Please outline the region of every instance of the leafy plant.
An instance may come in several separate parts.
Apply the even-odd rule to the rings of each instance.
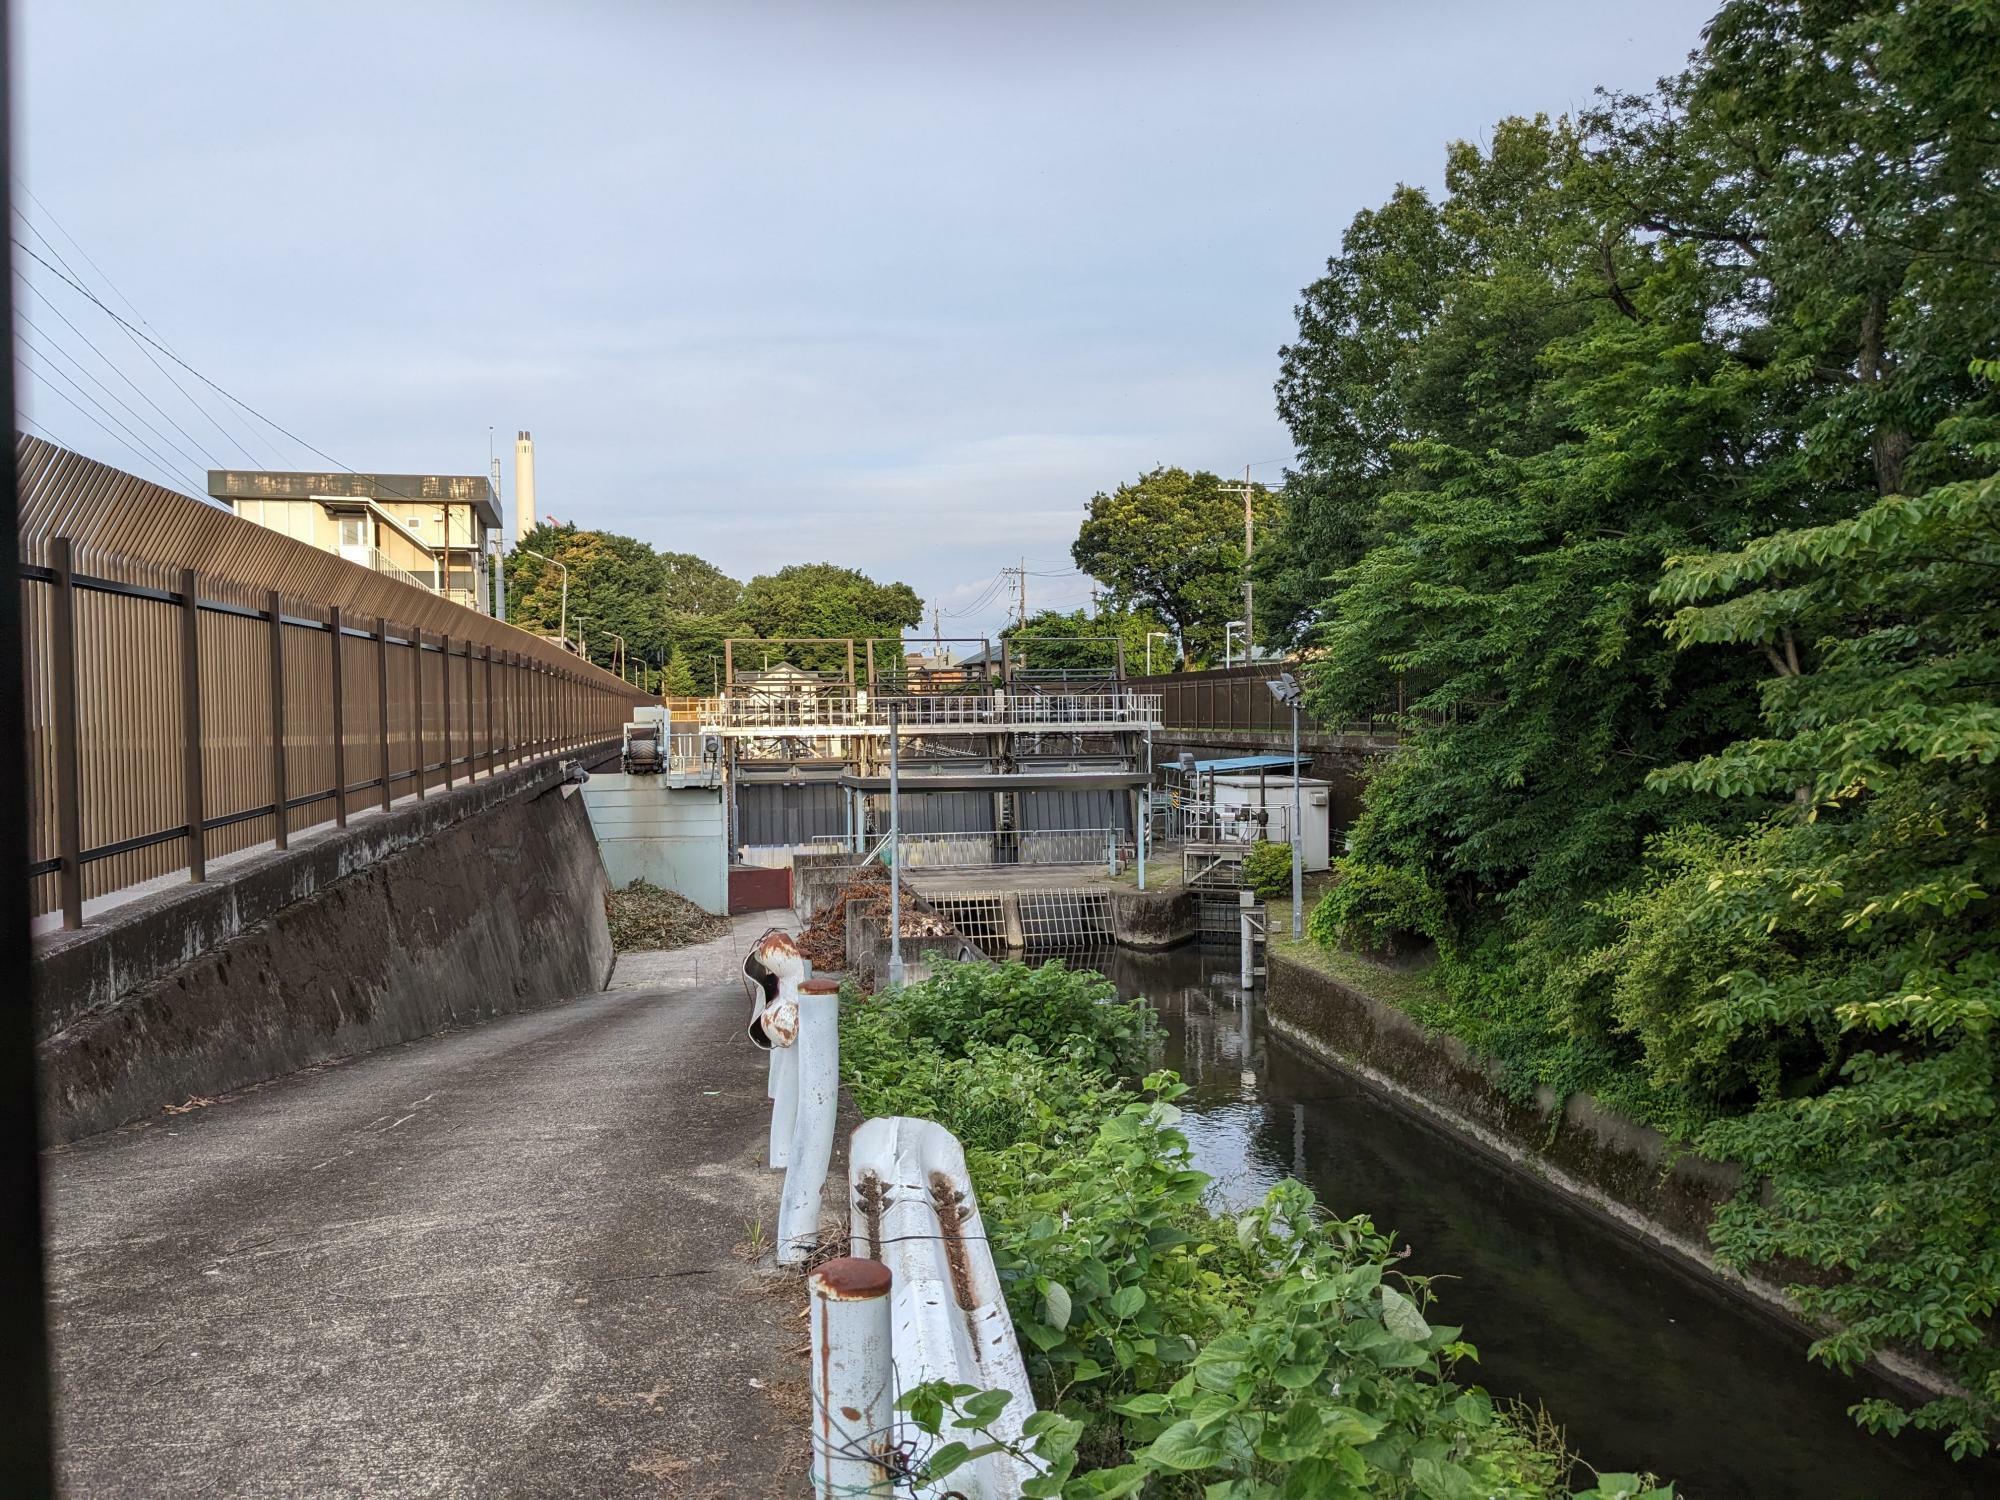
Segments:
[[[1019,966],[967,966],[843,1013],[843,1070],[870,1111],[923,1113],[977,1132],[968,1154],[990,1242],[1041,1405],[1025,1436],[1046,1471],[1029,1495],[1530,1497],[1560,1493],[1568,1461],[1455,1373],[1475,1352],[1453,1329],[1431,1323],[1429,1283],[1398,1272],[1399,1251],[1365,1219],[1327,1220],[1305,1187],[1287,1181],[1250,1212],[1219,1215],[1203,1203],[1209,1179],[1194,1168],[1173,1100],[1183,1089],[1171,1073],[1148,1075],[1135,1096],[1085,1064],[1107,1025],[1097,1008],[1077,1010],[1087,1031],[1067,1037],[1050,1018],[1098,989],[1076,973],[1042,991]],[[997,1446],[991,1430],[1003,1393],[931,1385],[903,1397],[919,1430],[943,1439],[923,1460],[925,1481],[938,1481]],[[1001,1011],[1037,1021],[1040,1029],[999,1046],[974,1035],[976,1018]],[[998,1103],[1012,1092],[1026,1096],[1018,1109]]]
[[[1280,898],[1290,893],[1292,849],[1290,844],[1260,841],[1252,845],[1243,862],[1243,879],[1256,895],[1267,900]]]

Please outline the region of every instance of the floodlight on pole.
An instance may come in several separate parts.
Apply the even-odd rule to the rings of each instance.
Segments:
[[[1301,685],[1291,672],[1285,672],[1267,681],[1266,685],[1276,699],[1290,710],[1292,730],[1292,773],[1294,800],[1291,834],[1292,869],[1292,935],[1295,942],[1301,941],[1303,934],[1303,804],[1300,765],[1300,716],[1303,694]]]
[[[1148,632],[1145,641],[1146,672],[1149,677],[1152,673],[1152,642],[1155,637],[1172,641],[1172,632],[1161,630]]]

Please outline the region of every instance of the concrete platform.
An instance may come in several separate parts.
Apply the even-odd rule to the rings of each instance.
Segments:
[[[773,1226],[780,1176],[762,1167],[765,1060],[741,1039],[746,1007],[737,964],[770,918],[740,918],[729,937],[681,953],[626,958],[610,992],[375,1052],[51,1151],[46,1158],[61,1482],[69,1497],[291,1496],[775,1496],[804,1488],[807,1375],[799,1278],[763,1271],[744,1245]]]

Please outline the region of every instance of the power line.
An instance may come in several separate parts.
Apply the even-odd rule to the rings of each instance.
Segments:
[[[231,393],[148,334],[139,330],[89,289],[55,266],[16,236],[10,236],[12,243],[88,299],[132,337],[150,345],[225,399],[304,449],[344,472],[360,477],[370,477],[322,450]],[[420,504],[420,498],[385,489],[387,496]]]
[[[95,352],[101,360],[185,438],[217,468],[227,467],[167,412],[86,334],[17,267],[13,273],[22,285]],[[25,323],[27,318],[17,307],[16,314]]]
[[[79,404],[58,387],[50,385],[42,387],[69,405],[102,431],[115,443],[125,448],[137,458],[138,450],[125,440],[121,439],[96,416]],[[167,478],[166,487],[183,494],[188,494]],[[26,371],[26,361],[18,361]],[[189,494],[190,499],[197,498]]]
[[[98,387],[102,392],[187,462],[195,473],[202,474],[203,470],[201,463],[176,444],[88,370],[56,340],[51,337],[30,321],[18,307],[15,316],[26,329],[48,342],[55,353],[66,359],[75,370]],[[45,353],[23,335],[21,342],[36,353]]]
[[[172,476],[176,467],[154,448],[143,440],[114,413],[62,370],[52,366],[44,368],[38,375],[34,366],[17,352],[15,361],[33,378],[42,379],[46,384],[46,377],[53,376],[60,379],[119,429],[129,441],[127,446],[135,451],[142,451],[154,461],[162,475]],[[169,478],[168,487],[187,493],[183,487]]]
[[[145,344],[150,344],[171,360],[192,374],[200,375],[200,371],[176,354],[151,334],[143,334],[113,310],[107,302],[85,285],[81,275],[62,257],[62,253],[48,242],[48,237],[32,224],[28,224],[27,214],[22,214],[22,224],[28,225],[28,231],[44,244],[48,244],[48,250],[60,263],[60,269],[50,265],[44,256],[19,236],[10,236],[16,245],[25,250],[40,264],[60,280],[96,304],[104,314],[116,322],[128,340],[132,340],[132,346],[146,357],[146,361],[176,390],[189,405],[202,415],[202,419],[222,436],[222,442],[228,446],[232,446],[244,454],[244,458],[250,458],[253,444],[244,435],[223,426],[221,421],[216,419],[216,415],[203,405],[189,389],[174,378],[174,373],[153,357],[152,350],[147,349]],[[35,296],[42,296],[42,301],[49,306],[55,306],[44,296],[37,291]],[[216,390],[222,390],[221,386],[216,386]],[[270,452],[267,447],[263,452]],[[205,381],[207,376],[202,376]],[[221,392],[226,396],[227,392]]]
[[[202,416],[213,427],[224,437],[225,443],[234,442],[248,457],[254,445],[240,434],[225,428],[210,411],[165,370],[139,340],[130,326],[119,317],[120,324],[127,336],[148,360]],[[17,207],[15,212],[25,227],[41,241],[62,268],[57,274],[65,279],[80,292],[106,312],[116,318],[116,314],[85,284],[81,274],[76,271],[49,240],[47,236]],[[147,330],[147,341],[153,343],[177,362],[185,364],[163,341],[152,338],[151,326],[137,308],[95,264],[81,246],[41,203],[36,199],[36,204],[71,244],[75,247],[82,258],[96,269],[113,291],[132,311],[134,315]],[[26,250],[45,266],[54,271],[53,267],[17,238],[13,242]],[[269,449],[265,447],[264,452],[269,453]]]

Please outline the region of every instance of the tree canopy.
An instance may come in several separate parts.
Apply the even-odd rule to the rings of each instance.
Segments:
[[[2000,742],[2000,402],[1991,357],[2000,344],[1999,33],[1985,7],[1730,0],[1687,69],[1645,95],[1606,95],[1577,118],[1502,120],[1484,146],[1452,145],[1440,194],[1405,187],[1355,219],[1324,275],[1304,290],[1276,389],[1299,459],[1282,492],[1284,532],[1257,555],[1260,612],[1275,636],[1310,646],[1309,691],[1329,717],[1375,711],[1399,680],[1411,709],[1400,754],[1375,776],[1315,932],[1360,944],[1416,934],[1437,944],[1439,987],[1424,1016],[1498,1056],[1513,1088],[1587,1089],[1747,1168],[1747,1186],[1714,1232],[1725,1259],[1813,1269],[1793,1294],[1829,1325],[1814,1354],[1845,1368],[1896,1345],[1939,1360],[1961,1390],[1916,1408],[1860,1402],[1861,1421],[1938,1428],[1956,1452],[1984,1451],[2000,1411],[1990,1320],[2000,1301],[2000,948],[1992,919]]]
[[[1093,496],[1071,553],[1079,568],[1108,587],[1114,609],[1149,611],[1174,632],[1183,654],[1202,659],[1222,657],[1226,622],[1242,619],[1243,503],[1240,493],[1227,491],[1216,474],[1159,466],[1134,481]],[[1275,525],[1279,509],[1268,488],[1253,486],[1253,514],[1258,525]]]
[[[1104,610],[1092,616],[1081,609],[1068,613],[1045,609],[1003,629],[1001,638],[1013,644],[1030,668],[1114,672],[1118,667],[1121,644],[1126,672],[1137,676],[1143,669],[1148,633],[1157,635],[1166,629],[1156,615],[1144,610]],[[1172,665],[1173,648],[1170,639],[1154,640],[1155,666],[1163,669]]]

